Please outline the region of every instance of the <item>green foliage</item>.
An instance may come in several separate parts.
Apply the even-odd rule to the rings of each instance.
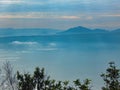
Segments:
[[[65,82],[60,81],[50,80],[50,77],[45,75],[44,68],[41,69],[37,67],[35,70],[33,75],[28,74],[30,73],[23,74],[23,75],[18,72],[17,73],[17,74],[18,84],[19,82],[18,86],[18,90],[34,90],[36,88],[38,90],[90,90],[89,83],[90,85],[90,80],[86,79],[83,84],[81,83],[79,79],[78,79],[73,82],[73,86],[72,87],[69,83],[69,81],[63,81]]]
[[[4,65],[3,70],[4,68],[5,76],[5,81],[3,78],[2,84],[1,82],[0,87],[7,83],[9,84],[9,90],[91,90],[91,85],[90,87],[91,80],[87,79],[86,79],[82,82],[78,79],[74,81],[72,82],[74,83],[70,83],[69,81],[57,81],[53,79],[50,79],[50,76],[45,75],[45,71],[44,68],[40,69],[39,67],[36,68],[33,74],[28,73],[20,74],[18,70],[17,75],[13,73],[13,69],[10,63],[8,62],[7,61]],[[102,90],[120,90],[120,69],[117,69],[117,68],[114,62],[110,62],[109,65],[109,67],[107,68],[105,73],[101,74],[102,79],[103,78],[105,86],[102,87]],[[1,73],[1,68],[0,70],[0,75]],[[17,76],[17,80],[16,81],[16,76]],[[5,90],[4,87],[3,90]],[[16,88],[17,87],[19,88]]]
[[[90,86],[89,85],[91,80],[87,79],[85,80],[83,84],[81,83],[79,79],[78,78],[75,82],[74,80],[75,87],[76,85],[77,90],[90,90]]]
[[[34,73],[34,82],[37,86],[37,90],[40,90],[40,87],[42,90],[45,86],[44,85],[45,82],[44,78],[45,80],[44,69],[41,70],[37,67]]]
[[[101,88],[103,89],[101,90],[120,90],[120,70],[116,68],[115,63],[114,62],[110,62],[109,65],[110,66],[106,69],[106,73],[103,73],[101,76],[103,79],[105,83],[105,86]]]
[[[36,86],[35,85],[33,82],[33,77],[28,73],[27,73],[23,75],[18,72],[17,73],[17,78],[19,83],[18,86],[18,90],[34,90],[32,89]]]

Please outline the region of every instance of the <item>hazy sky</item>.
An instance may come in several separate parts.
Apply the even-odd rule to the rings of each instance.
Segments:
[[[113,29],[120,28],[120,0],[0,0],[0,27],[19,28],[47,28],[66,29],[72,27],[79,26],[83,26],[91,28],[98,28]]]

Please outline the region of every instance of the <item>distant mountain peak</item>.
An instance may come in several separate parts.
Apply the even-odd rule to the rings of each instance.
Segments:
[[[81,26],[76,26],[78,27],[74,27],[67,30],[59,33],[60,34],[77,34],[90,33],[108,33],[110,31],[103,29],[91,29]]]
[[[86,33],[91,32],[91,29],[81,26],[76,26],[78,27],[74,27],[69,29],[65,31],[60,33],[61,34],[76,34],[84,33],[88,32]]]
[[[74,29],[81,30],[91,30],[87,28],[82,26],[76,26],[78,27],[74,27],[67,30],[73,29],[76,30]]]

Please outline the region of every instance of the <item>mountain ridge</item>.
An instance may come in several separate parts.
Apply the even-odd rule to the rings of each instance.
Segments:
[[[1,37],[8,36],[26,36],[39,35],[52,35],[57,33],[61,31],[60,30],[54,29],[38,28],[20,28],[16,29],[12,28],[0,28],[0,35]]]
[[[103,29],[98,29],[100,28],[96,29],[92,29],[81,26],[76,26],[78,27],[73,27],[66,30],[60,30],[54,29],[40,28],[17,28],[19,29],[13,28],[0,28],[0,37],[13,36],[28,36],[43,35],[60,35],[75,34],[85,34],[88,33],[86,34],[90,33],[94,33],[95,34],[100,33],[98,34],[103,33],[119,33],[120,31],[120,29],[116,29],[111,31]]]
[[[90,33],[106,33],[110,32],[104,29],[90,29],[82,26],[78,26],[78,27],[71,28],[62,32],[58,33],[59,34],[77,34]]]

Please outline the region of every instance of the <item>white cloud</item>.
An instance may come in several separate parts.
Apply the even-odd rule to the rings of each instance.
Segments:
[[[35,45],[39,43],[36,42],[25,42],[17,41],[13,41],[12,44],[19,45]]]
[[[53,19],[51,18],[56,19],[80,19],[80,17],[79,16],[71,15],[63,15],[59,14],[61,15],[55,13],[47,12],[28,12],[24,13],[11,13],[13,14],[9,13],[2,13],[1,12],[0,17],[1,19],[5,18],[3,19],[17,18],[46,18],[44,19],[48,18]]]
[[[2,13],[0,14],[0,18],[44,18],[46,15],[41,12],[42,13],[34,12],[27,12],[25,13]]]
[[[66,19],[80,19],[80,17],[76,16],[62,16],[59,18]]]
[[[25,1],[19,0],[0,0],[0,4],[15,4],[24,2]]]
[[[119,28],[119,26],[120,20],[119,22],[120,13],[107,13],[109,12],[101,13],[102,12],[96,13],[98,12],[94,13],[84,13],[78,12],[77,14],[73,13],[57,12],[17,12],[9,13],[1,12],[0,15],[0,27],[6,28],[6,27],[10,28],[8,27],[19,28],[43,28],[41,27],[60,29],[69,29],[67,28],[81,25],[88,27],[93,27],[106,28],[108,27],[108,29],[111,28]],[[109,22],[113,23],[113,25],[109,25],[109,28],[106,24],[102,25],[102,23],[109,23]],[[106,27],[104,26],[106,25]],[[114,24],[115,23],[117,24]],[[100,25],[102,26],[99,26]],[[102,27],[103,26],[105,27]]]
[[[26,4],[42,4],[40,5],[49,4],[99,4],[108,3],[111,1],[109,0],[29,0],[31,1],[24,0]]]
[[[50,46],[56,46],[56,43],[50,42],[52,43],[49,43]]]

